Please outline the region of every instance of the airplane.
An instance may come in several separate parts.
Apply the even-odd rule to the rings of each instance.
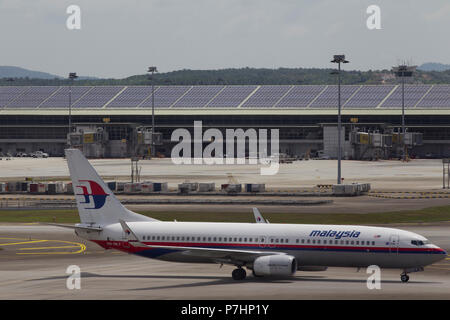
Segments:
[[[257,209],[253,210],[257,223],[226,223],[162,221],[133,212],[124,207],[111,191],[79,149],[66,149],[66,157],[71,177],[81,222],[73,226],[63,225],[58,226],[73,228],[78,236],[93,242],[106,249],[115,249],[143,257],[175,262],[228,264],[237,267],[232,272],[232,278],[236,280],[246,279],[246,269],[252,272],[255,277],[270,276],[292,276],[297,271],[325,271],[329,267],[351,267],[360,268],[376,265],[381,268],[391,268],[404,270],[399,277],[403,283],[409,280],[409,273],[423,271],[426,266],[446,258],[446,252],[419,234],[392,228],[351,225],[328,225],[267,223]]]

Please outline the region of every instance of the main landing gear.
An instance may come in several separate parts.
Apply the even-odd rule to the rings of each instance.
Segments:
[[[401,274],[401,281],[405,283],[408,282],[409,278],[409,277],[406,273],[402,273],[404,274]]]
[[[246,272],[242,267],[238,267],[238,268],[233,270],[232,274],[232,278],[235,280],[244,280],[246,277]]]

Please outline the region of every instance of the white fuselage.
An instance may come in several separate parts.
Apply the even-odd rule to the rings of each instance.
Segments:
[[[263,250],[277,253],[282,252],[293,256],[297,259],[299,267],[304,266],[366,267],[370,265],[376,265],[382,268],[409,268],[422,267],[443,259],[447,255],[445,251],[430,243],[423,237],[412,232],[391,228],[342,225],[272,224],[250,223],[172,222],[128,222],[129,226],[142,243],[150,245],[230,249],[239,250]],[[184,254],[181,250],[161,248],[137,248],[130,245],[119,223],[104,226],[101,233],[77,230],[77,234],[106,248],[111,248],[125,251],[147,257],[169,261],[186,262],[214,262],[207,258],[194,257]]]

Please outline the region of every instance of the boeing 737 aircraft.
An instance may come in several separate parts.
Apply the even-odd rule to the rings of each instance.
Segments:
[[[179,262],[229,264],[238,267],[231,273],[234,280],[243,280],[246,276],[245,268],[252,271],[254,276],[292,276],[297,270],[310,271],[322,271],[330,267],[365,267],[376,265],[382,268],[396,268],[402,270],[401,281],[405,282],[409,280],[408,273],[422,271],[425,266],[446,258],[446,252],[420,235],[400,229],[347,225],[276,224],[265,221],[257,209],[253,210],[257,223],[166,222],[137,214],[125,208],[114,195],[87,160],[78,149],[67,149],[66,154],[81,222],[72,227],[78,236],[94,242],[106,249],[116,249],[148,258]]]

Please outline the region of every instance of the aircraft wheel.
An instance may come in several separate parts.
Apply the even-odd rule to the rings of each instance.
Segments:
[[[246,277],[246,271],[242,268],[238,268],[234,270],[233,270],[232,274],[232,278],[235,280],[244,280]]]
[[[405,283],[408,282],[409,278],[409,276],[405,274],[402,274],[401,277],[401,281]]]

